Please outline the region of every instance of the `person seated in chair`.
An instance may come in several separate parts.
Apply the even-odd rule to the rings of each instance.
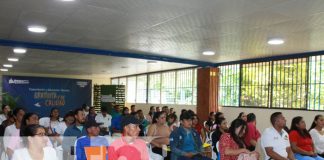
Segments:
[[[187,110],[180,115],[181,126],[173,131],[172,132],[170,136],[171,157],[171,160],[209,160],[211,159],[202,155],[203,150],[202,143],[199,133],[194,129],[192,127],[192,116]]]

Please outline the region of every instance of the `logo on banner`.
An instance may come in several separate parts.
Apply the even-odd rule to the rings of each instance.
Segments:
[[[88,82],[84,81],[78,81],[76,82],[79,87],[83,88],[88,85]]]
[[[29,84],[29,80],[22,80],[14,79],[10,78],[9,80],[9,84]]]

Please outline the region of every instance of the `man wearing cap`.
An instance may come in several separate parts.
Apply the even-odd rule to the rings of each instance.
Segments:
[[[203,151],[203,147],[202,142],[200,136],[197,131],[192,128],[192,113],[189,111],[184,111],[180,116],[181,126],[173,130],[170,136],[171,157],[171,160],[211,160],[211,159],[203,155],[202,156]]]
[[[76,160],[87,160],[87,159],[91,160],[91,158],[86,156],[86,149],[84,148],[95,147],[99,147],[104,146],[105,148],[104,154],[106,155],[106,160],[108,159],[108,154],[107,156],[108,150],[108,142],[106,138],[102,136],[99,136],[100,130],[99,126],[102,124],[100,123],[95,122],[97,121],[91,120],[87,122],[86,121],[85,126],[84,126],[87,132],[87,136],[80,137],[76,142]]]
[[[122,118],[121,124],[123,131],[123,133],[122,137],[114,141],[109,148],[109,160],[127,159],[128,160],[149,160],[149,155],[146,144],[144,140],[138,138],[138,137],[140,130],[139,126],[141,123],[137,118],[131,115],[127,115]]]

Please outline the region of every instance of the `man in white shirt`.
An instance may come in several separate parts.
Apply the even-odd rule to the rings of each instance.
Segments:
[[[102,123],[102,125],[100,125],[101,135],[108,135],[109,133],[109,128],[111,125],[112,116],[107,113],[107,111],[106,107],[102,107],[101,109],[101,113],[98,113],[95,118],[96,122],[98,123]]]
[[[261,145],[266,154],[265,156],[265,160],[273,159],[278,160],[293,160],[295,159],[292,151],[290,145],[288,133],[283,129],[286,125],[286,120],[284,116],[283,116],[281,112],[276,112],[272,114],[270,119],[273,126],[274,127],[266,128],[261,137]]]

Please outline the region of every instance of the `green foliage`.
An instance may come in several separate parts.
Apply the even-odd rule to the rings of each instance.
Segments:
[[[14,97],[10,95],[7,93],[3,93],[2,96],[2,104],[6,104],[10,106],[11,109],[13,109],[17,107],[17,102],[19,99],[19,97]]]

